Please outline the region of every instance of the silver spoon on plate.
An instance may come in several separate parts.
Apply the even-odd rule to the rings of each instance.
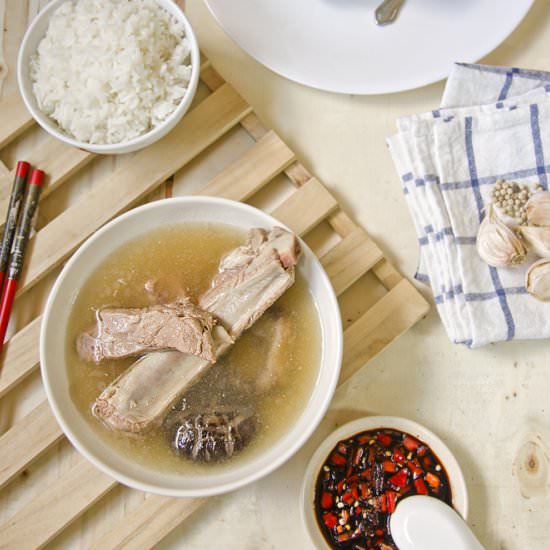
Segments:
[[[405,0],[384,0],[377,8],[375,12],[375,17],[377,25],[386,25],[394,22],[397,17],[402,6]]]

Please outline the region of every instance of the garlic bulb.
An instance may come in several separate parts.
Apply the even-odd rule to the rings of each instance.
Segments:
[[[520,226],[521,233],[527,243],[536,255],[542,258],[550,258],[550,227],[534,226]]]
[[[550,259],[541,259],[532,265],[527,272],[525,285],[529,293],[539,300],[550,300]]]
[[[540,191],[531,196],[531,197],[526,204],[525,211],[528,225],[537,226],[550,226],[550,191]]]
[[[489,205],[487,214],[481,223],[479,229],[476,242],[479,255],[486,263],[494,267],[500,267],[517,266],[524,262],[527,254],[526,248],[520,236],[500,220],[496,214],[492,205]]]

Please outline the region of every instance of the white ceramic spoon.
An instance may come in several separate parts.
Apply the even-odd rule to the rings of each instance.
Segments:
[[[399,550],[440,550],[444,548],[455,550],[484,550],[465,522],[450,506],[435,498],[427,496],[417,495],[406,498],[399,502],[390,520],[391,535]]]

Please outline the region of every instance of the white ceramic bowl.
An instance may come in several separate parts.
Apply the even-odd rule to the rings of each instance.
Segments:
[[[49,296],[43,318],[40,342],[41,372],[47,396],[56,418],[65,434],[77,449],[100,469],[122,483],[137,489],[159,494],[182,497],[217,494],[235,489],[267,475],[294,454],[308,438],[323,417],[334,393],[340,370],[342,355],[343,335],[338,303],[327,275],[310,249],[302,242],[304,252],[297,268],[307,281],[318,312],[321,326],[322,350],[319,373],[310,398],[302,413],[290,429],[269,447],[248,461],[203,475],[164,473],[137,463],[119,453],[99,437],[78,411],[70,397],[65,356],[65,342],[71,307],[79,290],[88,278],[107,257],[125,243],[160,227],[176,223],[201,221],[223,223],[242,228],[283,226],[277,220],[257,209],[245,204],[220,198],[200,197],[181,197],[154,202],[135,209],[117,218],[95,233],[70,259],[59,276]]]
[[[30,76],[30,58],[36,51],[39,44],[46,32],[51,14],[66,0],[52,0],[38,15],[27,29],[20,46],[17,62],[17,77],[20,93],[27,108],[38,124],[47,132],[56,138],[70,145],[98,154],[120,154],[135,151],[152,144],[164,136],[176,126],[190,106],[197,88],[200,70],[200,50],[194,32],[188,20],[179,7],[171,0],[155,0],[182,23],[190,46],[192,71],[191,77],[186,93],[174,111],[163,123],[146,133],[131,140],[115,144],[94,144],[77,140],[70,136],[61,129],[54,120],[40,110],[32,89],[32,82]]]
[[[355,420],[342,426],[330,434],[317,449],[311,458],[306,470],[301,496],[302,503],[301,508],[304,525],[315,547],[319,549],[330,549],[317,523],[314,504],[316,481],[320,470],[328,455],[338,442],[364,431],[387,428],[406,432],[428,445],[441,461],[447,473],[450,483],[453,507],[466,521],[468,512],[468,498],[466,485],[463,474],[457,461],[446,445],[433,433],[418,423],[404,418],[381,416],[371,416]]]

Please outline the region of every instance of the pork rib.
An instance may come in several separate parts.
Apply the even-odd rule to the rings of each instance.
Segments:
[[[171,349],[195,355],[211,362],[215,362],[215,352],[211,333],[215,322],[212,315],[196,305],[188,298],[181,298],[173,303],[141,308],[105,308],[98,311],[96,324],[90,329],[80,334],[76,344],[78,354],[82,359],[98,363],[104,359],[114,359],[140,355],[146,352]]]
[[[277,227],[268,232],[262,229],[252,229],[244,245],[237,248],[221,259],[218,273],[213,279],[211,287],[199,300],[199,305],[221,321],[213,333],[216,358],[227,351],[235,339],[261,316],[294,282],[294,269],[301,252],[299,242],[296,235]],[[160,423],[174,402],[209,369],[212,363],[194,356],[177,352],[148,353],[132,365],[104,390],[96,400],[93,409],[94,414],[112,429],[132,433],[143,432]]]

